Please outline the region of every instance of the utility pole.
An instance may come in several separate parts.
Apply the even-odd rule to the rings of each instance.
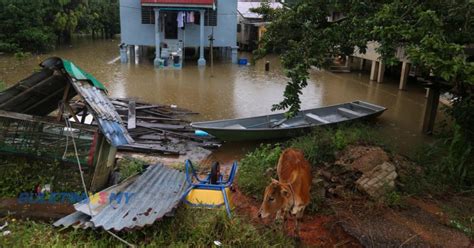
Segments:
[[[211,35],[209,35],[210,47],[210,53],[211,69],[211,77],[213,77],[213,71],[214,73],[213,68],[213,40],[214,42],[213,33],[213,27],[212,30]]]

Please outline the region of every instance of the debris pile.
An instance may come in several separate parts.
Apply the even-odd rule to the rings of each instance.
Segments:
[[[387,153],[381,147],[363,146],[350,146],[338,154],[335,164],[326,164],[319,169],[313,183],[316,185],[317,195],[321,197],[328,195],[335,195],[343,197],[352,195],[356,192],[362,192],[375,199],[382,197],[385,193],[394,189],[396,181],[395,181],[398,176],[396,166],[398,161],[393,161]]]
[[[125,127],[134,140],[134,143],[117,147],[120,151],[125,151],[154,154],[177,155],[183,155],[198,149],[200,153],[204,150],[217,148],[221,145],[216,139],[211,136],[198,136],[194,134],[195,130],[189,125],[190,123],[186,118],[190,116],[199,114],[188,110],[180,108],[174,105],[151,104],[127,98],[110,98],[111,102],[120,116]],[[76,101],[70,105],[76,109],[76,113],[79,112],[78,119],[82,120],[85,113],[79,111],[84,107],[84,103],[80,101]]]

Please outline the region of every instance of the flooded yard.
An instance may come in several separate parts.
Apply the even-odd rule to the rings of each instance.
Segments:
[[[92,74],[107,86],[111,97],[135,97],[147,102],[154,103],[174,104],[200,113],[195,120],[208,120],[243,117],[258,115],[269,114],[272,105],[280,101],[287,81],[276,56],[267,58],[271,65],[269,73],[264,70],[264,60],[258,61],[255,65],[243,66],[232,64],[228,61],[216,61],[212,75],[210,67],[198,68],[193,61],[189,61],[182,70],[160,70],[154,68],[152,62],[146,59],[137,64],[122,64],[116,59],[119,55],[118,40],[95,40],[79,39],[70,46],[65,46],[48,54],[30,57],[20,62],[14,58],[6,55],[0,55],[0,79],[10,85],[27,76],[44,59],[51,56],[57,56],[68,59]],[[368,72],[336,74],[324,71],[312,70],[310,80],[301,97],[303,108],[312,108],[356,100],[363,100],[387,107],[389,109],[378,119],[384,136],[404,153],[408,153],[419,144],[430,139],[420,133],[423,117],[423,110],[425,102],[425,90],[420,86],[408,84],[408,91],[398,91],[398,79],[387,77],[386,82],[379,84],[369,80]],[[226,144],[218,153],[223,153],[227,159],[238,157],[242,150],[240,144]],[[240,57],[252,58],[250,54],[240,54]]]

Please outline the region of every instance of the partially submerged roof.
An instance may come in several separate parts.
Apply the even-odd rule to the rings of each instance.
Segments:
[[[53,226],[73,226],[77,228],[100,227],[106,230],[113,230],[117,231],[143,227],[152,224],[174,210],[180,202],[181,198],[188,186],[185,179],[185,173],[174,169],[169,168],[161,164],[148,167],[146,171],[141,175],[130,178],[119,184],[104,190],[95,195],[100,196],[106,195],[107,199],[107,204],[101,204],[97,201],[91,200],[91,214],[87,203],[77,203],[74,207],[78,211],[55,222]],[[129,198],[129,202],[125,202],[125,197],[122,197],[120,202],[114,201],[109,201],[112,194],[118,195],[119,193],[126,194],[132,194]]]
[[[214,0],[141,0],[141,4],[145,6],[169,7],[201,7],[212,8],[214,5]]]
[[[100,130],[113,146],[118,146],[128,144],[134,142],[122,124],[122,120],[112,104],[106,96],[106,88],[98,80],[75,65],[71,62],[57,57],[52,57],[42,62],[40,65],[42,69],[0,93],[0,110],[39,116],[44,116],[48,115],[57,109],[64,98],[67,102],[78,94],[85,100],[88,110],[94,117],[98,124]],[[64,93],[68,89],[67,95]]]
[[[238,2],[238,8],[237,10],[240,15],[244,18],[249,19],[262,19],[262,16],[259,14],[251,11],[251,9],[257,8],[261,6],[261,2]],[[274,9],[278,8],[282,8],[283,6],[281,3],[277,2],[270,2],[272,3],[267,3],[271,6],[270,7]]]

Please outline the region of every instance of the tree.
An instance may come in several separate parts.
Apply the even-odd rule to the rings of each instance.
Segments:
[[[473,11],[474,2],[470,0],[437,0],[425,1],[395,0],[391,1],[359,0],[294,0],[285,9],[272,11],[263,6],[256,11],[270,16],[271,21],[256,53],[257,59],[271,52],[279,53],[287,76],[290,80],[286,87],[283,101],[274,105],[272,109],[288,109],[287,116],[295,115],[300,108],[299,94],[307,84],[309,66],[324,67],[337,55],[352,55],[356,47],[365,52],[367,41],[377,41],[380,45],[377,50],[385,64],[392,65],[398,62],[395,56],[398,47],[402,47],[413,64],[417,66],[425,76],[447,85],[456,96],[456,100],[450,113],[454,120],[455,131],[450,141],[449,156],[454,158],[465,157],[466,166],[456,170],[459,175],[464,175],[462,180],[474,179],[474,174],[468,166],[473,164],[474,134],[474,114],[474,99],[473,95],[474,81],[474,63],[465,52],[465,46],[474,44]],[[336,22],[329,22],[326,18],[332,10],[344,14],[344,18]],[[468,170],[472,177],[465,177]]]
[[[119,21],[119,11],[118,0],[37,0],[33,1],[21,0],[0,0],[0,51],[5,52],[18,52],[23,51],[42,52],[53,48],[56,40],[58,44],[60,40],[69,41],[74,33],[96,33],[100,32],[105,36],[110,38],[115,34],[120,32]]]

